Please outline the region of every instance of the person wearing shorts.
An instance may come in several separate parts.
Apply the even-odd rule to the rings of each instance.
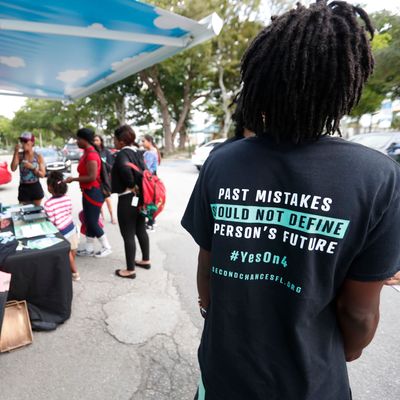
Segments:
[[[10,170],[15,171],[19,165],[20,171],[20,183],[18,193],[18,201],[23,204],[33,204],[39,207],[44,195],[44,193],[41,185],[39,179],[45,177],[45,163],[42,155],[35,152],[34,149],[34,144],[35,138],[33,134],[29,132],[23,132],[19,139],[22,146],[22,151],[20,151],[20,144],[16,144]]]

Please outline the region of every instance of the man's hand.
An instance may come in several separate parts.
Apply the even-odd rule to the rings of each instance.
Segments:
[[[20,145],[18,142],[15,146],[14,151],[16,153],[18,153],[20,149]]]
[[[386,286],[387,285],[400,285],[400,271],[395,274],[395,275],[384,282]]]
[[[346,362],[351,362],[356,360],[362,355],[362,351],[357,351],[359,352],[347,353],[345,354]]]
[[[74,178],[70,176],[68,177],[63,181],[68,184],[73,182],[74,180]]]

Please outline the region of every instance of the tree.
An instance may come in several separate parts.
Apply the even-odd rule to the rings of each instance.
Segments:
[[[19,110],[15,114],[12,124],[13,129],[19,132],[26,130],[35,131],[43,136],[45,140],[50,141],[54,137],[60,137],[65,139],[75,135],[77,128],[87,123],[88,119],[88,110],[85,106],[85,101],[81,100],[74,103],[57,101],[32,99],[28,99],[25,105]]]
[[[376,62],[376,66],[372,83],[379,87],[381,92],[389,94],[393,97],[400,97],[400,15],[394,15],[387,11],[383,11],[373,15],[373,20],[380,36],[384,39],[383,45],[376,47],[374,53]]]
[[[89,110],[89,118],[95,122],[98,129],[101,129],[106,132],[111,132],[116,129],[119,125],[125,124],[127,120],[133,120],[136,125],[142,125],[150,123],[152,120],[151,110],[154,104],[155,99],[144,86],[144,82],[140,79],[139,75],[133,75],[102,90],[88,97],[86,104]]]
[[[207,97],[210,93],[210,81],[207,76],[208,72],[210,52],[210,46],[202,45],[192,49],[188,50],[161,64],[141,72],[140,76],[154,94],[158,103],[163,124],[165,145],[165,151],[168,153],[174,149],[174,144],[177,134],[183,130],[190,112],[193,102],[203,97]],[[172,119],[175,119],[175,125],[172,129]]]
[[[372,48],[375,59],[375,66],[374,73],[365,86],[360,100],[357,106],[352,111],[350,115],[356,117],[358,122],[362,115],[368,113],[372,113],[378,110],[383,100],[388,96],[396,97],[400,95],[400,17],[392,14],[387,11],[383,11],[370,15],[377,30],[377,32],[372,43]]]
[[[0,141],[3,148],[3,143],[5,147],[9,147],[9,145],[15,141],[18,137],[18,136],[13,130],[11,124],[11,120],[5,117],[1,116],[0,117]]]
[[[163,124],[166,152],[173,151],[176,135],[181,133],[180,144],[184,143],[185,136],[191,109],[194,103],[198,103],[199,99],[209,100],[222,106],[225,123],[220,123],[224,130],[228,131],[231,117],[229,108],[234,92],[238,88],[239,80],[238,66],[241,55],[249,39],[259,30],[259,24],[254,23],[254,18],[258,11],[259,0],[207,0],[200,2],[195,2],[188,0],[159,0],[153,2],[160,7],[167,7],[172,11],[176,10],[187,17],[199,20],[215,11],[226,20],[221,39],[217,38],[180,54],[156,66],[141,72],[140,76],[156,96]],[[174,119],[175,127],[171,128]],[[243,35],[243,31],[248,32]],[[243,29],[244,24],[247,28]]]

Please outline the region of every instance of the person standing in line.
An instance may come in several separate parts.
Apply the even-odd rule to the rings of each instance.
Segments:
[[[144,155],[144,160],[148,170],[153,174],[157,176],[157,169],[161,161],[160,153],[154,141],[154,139],[151,135],[145,134],[142,140],[142,143],[145,150]]]
[[[198,355],[202,379],[196,396],[200,400],[258,400],[273,399],[296,400],[351,400],[351,394],[346,363],[358,359],[373,338],[379,321],[379,305],[381,289],[388,278],[395,277],[400,265],[400,166],[390,158],[369,148],[332,136],[339,130],[340,121],[357,103],[374,64],[369,40],[375,32],[364,9],[342,1],[320,1],[307,7],[301,5],[277,18],[257,35],[243,56],[241,67],[242,90],[240,95],[243,125],[258,136],[236,141],[213,152],[203,166],[181,223],[199,245],[197,281],[200,309],[205,321]]]
[[[44,196],[44,192],[39,179],[45,177],[46,172],[44,159],[41,154],[36,153],[34,150],[35,136],[30,132],[23,132],[19,138],[19,140],[22,146],[22,152],[20,152],[20,144],[16,144],[11,165],[11,170],[15,171],[19,165],[20,171],[20,183],[18,191],[18,201],[23,204],[28,204],[32,203],[36,206],[40,206]]]
[[[118,194],[118,201],[117,214],[120,231],[124,241],[126,264],[126,268],[116,270],[115,274],[122,278],[128,278],[132,279],[136,278],[135,267],[140,267],[146,269],[151,269],[149,239],[145,225],[145,217],[140,213],[139,208],[142,203],[141,187],[142,179],[141,175],[136,171],[129,167],[126,163],[132,163],[144,170],[145,166],[142,154],[134,145],[136,137],[135,133],[129,125],[124,125],[115,130],[114,137],[115,146],[119,151],[116,157],[112,170],[112,192]],[[136,251],[135,235],[137,235],[142,254],[142,261],[135,261]]]
[[[154,139],[151,135],[145,134],[142,140],[142,143],[145,150],[143,157],[148,170],[154,175],[157,175],[157,170],[159,165],[161,161],[161,156],[159,151],[154,141]],[[155,219],[151,218],[147,218],[146,227],[151,233],[155,231],[154,227],[155,225]]]
[[[82,193],[82,197],[83,211],[87,229],[86,238],[86,248],[77,252],[77,256],[87,256],[104,257],[112,253],[111,247],[104,231],[99,225],[100,210],[104,202],[104,196],[101,189],[101,179],[100,175],[101,167],[101,158],[94,146],[94,132],[90,129],[86,128],[82,128],[77,131],[77,146],[85,151],[80,160],[77,168],[79,175],[78,177],[67,177],[65,183],[79,182]],[[94,253],[94,242],[96,237],[99,241],[102,247],[98,252]]]
[[[104,146],[104,138],[99,135],[95,135],[94,141],[94,145],[96,146],[99,151],[101,159],[105,162],[107,167],[107,170],[110,174],[115,159],[111,151]],[[112,206],[112,201],[111,197],[107,197],[105,200],[111,220],[112,224],[116,224],[117,222],[114,216]],[[103,207],[101,213],[104,219]]]
[[[67,185],[63,180],[63,173],[56,171],[52,171],[47,178],[48,191],[53,196],[45,202],[44,209],[49,219],[57,228],[64,237],[69,241],[71,248],[69,255],[72,277],[74,281],[80,281],[80,276],[76,266],[75,258],[78,245],[78,239],[77,230],[72,218],[72,202],[70,197],[66,194],[68,189]]]

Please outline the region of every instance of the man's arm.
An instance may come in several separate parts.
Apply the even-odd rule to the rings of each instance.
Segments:
[[[211,252],[207,251],[200,247],[198,257],[197,281],[197,285],[199,297],[200,306],[207,310],[210,302],[210,279],[211,257]]]
[[[360,357],[364,348],[372,341],[379,321],[379,313],[380,293],[384,283],[380,281],[376,282],[365,282],[348,279],[344,282],[337,299],[337,304],[336,313],[343,337],[346,361],[353,361]]]

